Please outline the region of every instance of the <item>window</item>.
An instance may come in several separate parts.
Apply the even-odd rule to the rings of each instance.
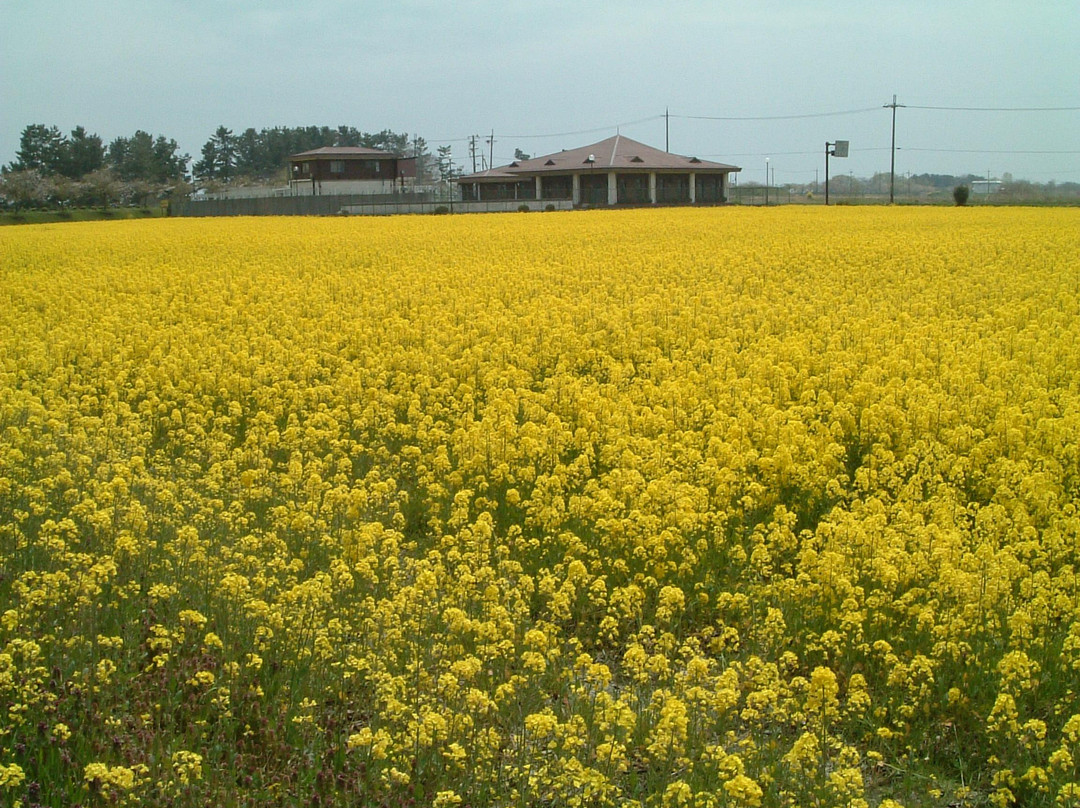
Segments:
[[[648,174],[618,174],[617,179],[617,199],[618,203],[637,204],[646,204],[650,202],[649,179]]]
[[[606,173],[597,174],[589,173],[581,173],[579,185],[581,203],[593,205],[606,205],[608,201],[608,179]]]
[[[571,199],[572,195],[573,181],[571,176],[567,175],[543,176],[541,190],[543,199]]]
[[[725,201],[723,195],[724,185],[723,176],[718,174],[697,174],[695,178],[696,190],[696,201],[700,203],[715,203]]]
[[[345,165],[343,160],[331,160],[329,166],[329,173],[339,175],[345,173]]]
[[[656,201],[660,203],[680,203],[689,202],[689,174],[658,174],[656,181]]]

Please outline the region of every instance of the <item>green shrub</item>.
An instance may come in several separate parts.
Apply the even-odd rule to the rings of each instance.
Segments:
[[[964,185],[959,185],[953,189],[953,196],[956,206],[964,206],[968,200],[970,191],[969,187]]]
[[[439,205],[434,209],[433,213],[437,215],[442,215],[449,214],[450,210],[448,206],[443,205]]]

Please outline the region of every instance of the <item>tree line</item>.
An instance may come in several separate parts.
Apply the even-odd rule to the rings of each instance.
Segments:
[[[129,137],[118,137],[106,144],[101,137],[78,125],[68,136],[54,126],[32,124],[23,129],[15,161],[3,167],[0,177],[0,197],[7,206],[18,208],[71,205],[88,206],[123,204],[149,204],[149,200],[187,184],[187,167],[191,157],[181,152],[176,140],[139,130]]]
[[[182,151],[174,139],[139,130],[129,137],[118,137],[108,143],[79,125],[66,135],[55,126],[34,123],[23,128],[15,161],[0,168],[0,205],[17,208],[65,206],[107,206],[117,204],[149,204],[172,195],[190,193],[194,184],[217,186],[234,183],[284,181],[288,156],[326,146],[358,146],[380,149],[417,158],[419,177],[425,177],[434,167],[423,137],[384,130],[372,134],[349,126],[326,126],[249,128],[238,134],[221,125],[203,146],[198,161]]]
[[[344,125],[334,128],[328,126],[249,128],[238,134],[221,125],[202,148],[201,157],[194,165],[194,175],[205,180],[231,181],[240,178],[247,180],[283,180],[287,158],[291,155],[323,147],[362,147],[379,149],[399,155],[418,158],[418,176],[424,176],[429,168],[430,158],[426,142],[422,137],[393,132],[387,129],[374,133],[364,132],[353,127]]]
[[[35,170],[46,176],[60,176],[72,179],[79,179],[95,171],[106,169],[113,171],[120,180],[139,180],[166,182],[185,175],[190,156],[180,153],[177,142],[162,135],[156,137],[140,129],[132,137],[118,137],[106,146],[100,136],[88,133],[82,126],[76,127],[69,136],[63,135],[57,127],[35,124],[25,127],[20,138],[20,146],[14,162],[5,168],[5,172]]]

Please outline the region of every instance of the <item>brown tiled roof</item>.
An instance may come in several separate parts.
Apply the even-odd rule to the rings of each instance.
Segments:
[[[740,167],[665,152],[621,135],[616,135],[597,143],[513,163],[457,178],[459,182],[486,180],[510,180],[524,176],[548,173],[563,173],[593,169],[599,171],[613,168],[625,171],[669,171],[674,170],[708,172],[726,171],[735,172],[740,171]]]
[[[342,146],[326,146],[292,155],[288,158],[291,160],[308,159],[321,157],[338,159],[359,158],[391,158],[396,156],[392,153],[384,150],[362,147]]]

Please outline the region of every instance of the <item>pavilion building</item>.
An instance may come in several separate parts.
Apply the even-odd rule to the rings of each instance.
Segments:
[[[741,171],[740,167],[664,152],[619,134],[600,142],[462,176],[456,179],[461,189],[463,202],[520,200],[524,202],[570,201],[576,206],[716,204],[726,202],[730,174]]]

